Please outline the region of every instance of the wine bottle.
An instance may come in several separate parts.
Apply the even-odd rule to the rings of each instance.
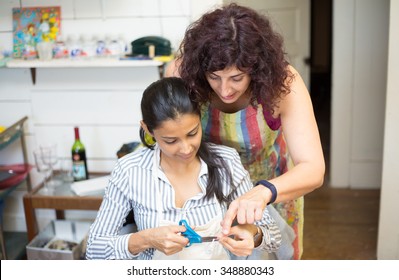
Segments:
[[[72,153],[73,171],[73,175],[74,181],[78,181],[85,180],[89,178],[88,173],[87,162],[86,157],[85,148],[83,144],[80,140],[79,130],[78,126],[74,128],[75,134],[75,140],[72,147]]]

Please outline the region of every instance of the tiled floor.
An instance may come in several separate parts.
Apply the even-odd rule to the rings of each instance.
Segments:
[[[305,215],[304,238],[304,250],[303,259],[318,260],[376,260],[376,255],[378,226],[380,190],[359,190],[337,189],[325,186],[305,196]]]
[[[28,243],[27,233],[25,232],[4,232],[4,236],[6,243],[6,247],[7,259],[12,260],[26,259],[26,252],[25,247]]]

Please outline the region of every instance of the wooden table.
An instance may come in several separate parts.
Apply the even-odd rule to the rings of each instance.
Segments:
[[[64,210],[98,210],[101,204],[103,196],[99,194],[98,196],[78,196],[74,194],[70,187],[70,183],[66,183],[64,182],[54,190],[54,194],[48,195],[43,192],[43,184],[36,187],[30,192],[26,193],[23,198],[23,202],[27,229],[28,240],[30,241],[37,235],[39,231],[35,209],[39,208],[46,209],[54,209],[56,212],[56,219],[65,219]]]

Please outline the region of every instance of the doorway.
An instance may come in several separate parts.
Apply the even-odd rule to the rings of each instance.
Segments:
[[[310,74],[310,94],[312,99],[316,120],[318,124],[326,165],[326,174],[329,175],[330,143],[331,113],[331,66],[332,56],[332,0],[311,0],[311,42]]]

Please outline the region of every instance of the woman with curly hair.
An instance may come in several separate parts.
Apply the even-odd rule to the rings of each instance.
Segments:
[[[179,76],[188,84],[195,99],[201,104],[203,133],[205,140],[235,148],[239,153],[244,166],[249,171],[255,187],[231,203],[222,223],[224,235],[229,235],[232,222],[236,217],[239,224],[251,223],[261,218],[262,210],[267,206],[276,210],[281,217],[280,229],[285,232],[285,240],[290,246],[282,247],[275,257],[279,259],[300,259],[302,254],[303,214],[304,195],[321,186],[324,180],[325,164],[318,130],[309,93],[299,73],[290,65],[285,56],[282,37],[272,29],[270,20],[252,9],[235,4],[231,4],[208,12],[188,27],[176,58],[169,66],[166,72],[166,76]]]

